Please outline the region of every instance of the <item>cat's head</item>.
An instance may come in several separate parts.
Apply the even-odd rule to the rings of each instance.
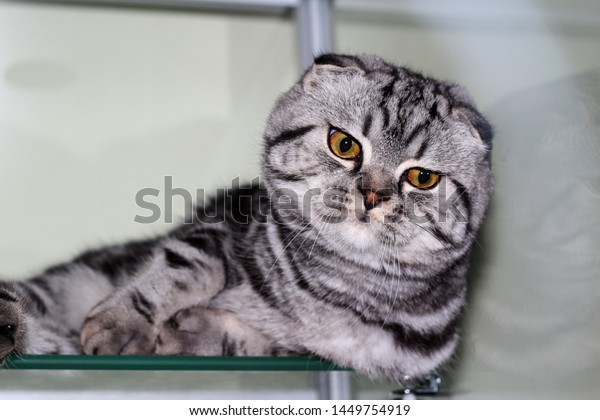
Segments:
[[[490,163],[492,128],[476,109],[469,95],[459,86],[425,77],[408,69],[391,65],[374,56],[348,56],[328,54],[317,58],[314,64],[294,86],[279,98],[270,116],[265,135],[266,142],[263,158],[263,178],[272,196],[275,218],[321,234],[319,239],[334,248],[380,255],[382,244],[399,258],[410,260],[426,255],[452,256],[470,247],[487,208],[492,188]]]

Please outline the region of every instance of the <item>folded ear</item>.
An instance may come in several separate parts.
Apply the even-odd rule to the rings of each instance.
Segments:
[[[452,106],[452,115],[459,120],[469,126],[474,136],[479,139],[490,147],[493,136],[493,129],[490,123],[485,118],[476,108],[473,100],[467,92],[462,86],[454,85],[449,88],[453,99]]]
[[[309,90],[314,88],[321,83],[326,82],[334,78],[354,73],[357,74],[365,74],[364,65],[358,57],[345,55],[333,54],[324,54],[315,58],[314,63],[308,71],[304,75],[302,79],[302,83],[304,90]]]

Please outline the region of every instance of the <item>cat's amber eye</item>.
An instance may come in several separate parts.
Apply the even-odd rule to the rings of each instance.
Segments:
[[[361,147],[359,143],[353,138],[347,134],[341,131],[336,129],[332,129],[329,134],[329,146],[332,152],[337,156],[343,159],[355,159],[360,155],[361,151]]]
[[[407,171],[406,176],[407,181],[412,185],[420,189],[429,189],[435,187],[439,183],[440,179],[440,175],[432,171],[426,169],[420,168],[412,168]]]

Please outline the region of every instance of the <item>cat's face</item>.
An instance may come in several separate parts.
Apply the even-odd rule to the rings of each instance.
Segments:
[[[365,56],[355,57],[329,55],[320,57],[299,83],[281,97],[275,106],[266,131],[267,144],[264,155],[264,176],[280,214],[296,216],[299,226],[306,225],[332,248],[379,255],[387,250],[392,251],[397,258],[411,260],[434,254],[455,254],[470,246],[486,209],[491,191],[490,158],[491,129],[460,87],[428,79],[402,68],[393,67],[374,57]]]

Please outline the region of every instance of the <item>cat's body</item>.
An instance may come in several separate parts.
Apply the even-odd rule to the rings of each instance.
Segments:
[[[262,188],[232,190],[198,212],[197,219],[158,239],[89,252],[30,281],[9,286],[0,295],[0,359],[12,352],[39,353],[246,355],[314,354],[372,375],[383,375],[394,380],[428,373],[450,358],[458,339],[458,322],[466,291],[466,274],[470,250],[491,195],[490,154],[491,129],[461,88],[424,77],[403,68],[394,67],[374,57],[325,55],[317,59],[312,69],[276,103],[265,132]]]

